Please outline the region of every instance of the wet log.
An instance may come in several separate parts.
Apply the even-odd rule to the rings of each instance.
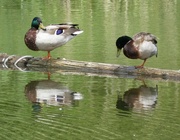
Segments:
[[[141,69],[137,69],[133,66],[124,66],[115,64],[111,64],[92,62],[88,62],[72,60],[60,59],[61,58],[47,60],[40,58],[35,58],[31,56],[19,56],[3,54],[0,54],[0,59],[1,69],[18,69],[22,71],[26,71],[28,70],[32,71],[55,72],[66,74],[82,74],[98,76],[113,77],[143,78],[154,79],[171,80],[176,81],[180,81],[180,71],[176,70],[168,70],[164,69],[152,68],[145,67]]]

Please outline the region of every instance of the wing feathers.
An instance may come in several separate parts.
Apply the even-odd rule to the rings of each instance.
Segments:
[[[51,34],[55,34],[58,29],[65,30],[70,29],[68,28],[73,28],[77,30],[79,30],[78,25],[78,24],[63,23],[59,24],[51,24],[45,27],[47,29],[45,30],[39,30],[42,32]]]
[[[133,40],[137,43],[138,43],[145,41],[151,41],[155,44],[157,44],[157,39],[154,35],[150,33],[141,32],[133,36]]]

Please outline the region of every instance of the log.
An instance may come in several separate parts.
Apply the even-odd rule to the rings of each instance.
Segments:
[[[3,53],[4,54],[0,54],[0,59],[1,69],[17,69],[23,71],[29,70],[32,71],[36,71],[49,72],[53,73],[54,72],[66,74],[82,74],[98,76],[109,77],[114,77],[119,78],[117,77],[138,78],[143,78],[163,80],[180,81],[180,71],[175,70],[171,70],[154,68],[150,68],[146,67],[141,69],[137,69],[133,66],[127,66],[114,64],[110,64],[93,62],[88,62],[72,60],[60,59],[61,58],[47,60],[37,57],[36,58],[31,56],[22,56],[10,55]]]

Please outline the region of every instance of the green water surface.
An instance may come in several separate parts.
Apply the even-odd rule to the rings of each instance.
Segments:
[[[180,90],[180,86],[179,82],[165,80],[145,79],[138,80],[131,77],[115,77],[97,76],[82,74],[66,74],[52,73],[50,81],[45,73],[33,71],[29,72],[13,71],[1,67],[0,74],[1,79],[0,84],[0,139],[23,140],[52,140],[56,139],[71,140],[90,139],[88,140],[124,139],[151,140],[179,139],[180,135]],[[180,24],[180,15],[179,17],[180,2],[176,0],[95,0],[88,1],[84,0],[0,0],[0,52],[14,55],[31,55],[37,57],[43,57],[48,54],[45,52],[35,52],[28,49],[24,43],[24,36],[26,32],[30,27],[32,18],[39,16],[43,20],[44,26],[53,23],[69,22],[78,23],[80,28],[85,32],[76,37],[65,45],[52,51],[51,54],[54,59],[58,57],[83,61],[89,61],[134,66],[142,63],[142,60],[131,60],[126,58],[122,53],[120,57],[116,59],[116,51],[115,42],[118,37],[122,35],[128,35],[132,36],[141,31],[150,32],[157,36],[158,40],[158,57],[153,57],[147,60],[146,67],[179,70],[180,50],[179,32]],[[67,89],[67,94],[77,92],[82,96],[82,100],[73,100],[71,94],[70,95],[69,103],[58,105],[51,104],[44,101],[40,103],[33,101],[37,96],[39,91],[44,89],[55,90]]]

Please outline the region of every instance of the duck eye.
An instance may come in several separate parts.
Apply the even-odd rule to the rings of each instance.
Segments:
[[[63,32],[63,30],[62,29],[58,29],[56,32],[56,35],[62,34]]]

